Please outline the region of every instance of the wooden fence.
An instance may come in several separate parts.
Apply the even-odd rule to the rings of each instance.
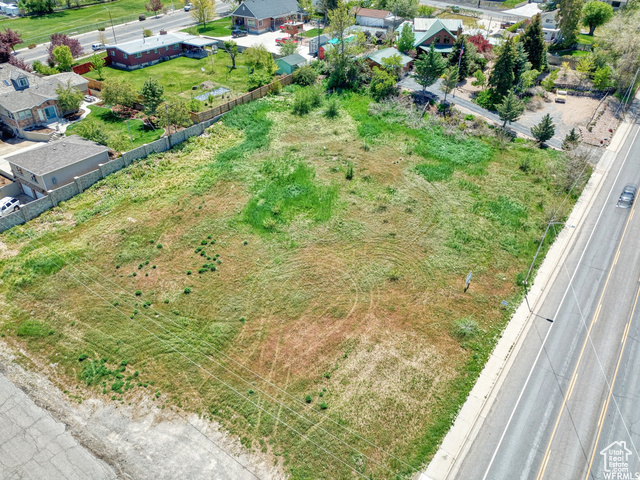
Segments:
[[[261,98],[265,96],[275,89],[278,82],[282,87],[292,83],[293,79],[291,74],[288,75],[283,76],[269,84],[258,88],[248,93],[230,101],[208,110],[200,112],[191,112],[191,118],[194,123],[199,123],[216,117],[231,110],[235,107],[252,101]]]
[[[86,62],[72,67],[73,72],[79,75],[83,75],[87,73],[92,70],[92,63],[90,62]],[[109,58],[108,56],[104,58],[105,62],[105,66],[110,66],[112,62],[110,56]]]

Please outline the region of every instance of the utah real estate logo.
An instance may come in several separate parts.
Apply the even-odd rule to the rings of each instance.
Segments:
[[[629,457],[633,452],[627,448],[626,441],[615,441],[599,452],[603,458],[603,478],[607,480],[629,480],[640,479],[640,472],[631,472],[629,468]]]

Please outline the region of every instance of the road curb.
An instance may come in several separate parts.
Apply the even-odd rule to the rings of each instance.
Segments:
[[[524,300],[511,318],[472,390],[457,416],[455,421],[426,470],[416,477],[419,480],[444,480],[455,479],[460,465],[457,459],[464,458],[490,410],[499,390],[517,355],[532,324],[529,310]],[[630,131],[632,123],[624,121],[619,127],[610,145],[603,154],[559,235],[554,242],[540,267],[534,283],[528,295],[533,310],[544,301],[547,293],[547,286],[553,284],[565,260],[576,237],[575,233],[595,200],[614,161],[617,153],[624,143]]]

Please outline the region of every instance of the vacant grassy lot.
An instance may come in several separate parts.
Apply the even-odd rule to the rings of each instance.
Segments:
[[[151,397],[160,408],[182,408],[219,422],[248,446],[283,464],[293,479],[409,478],[432,457],[476,379],[512,310],[501,308],[502,299],[515,306],[522,295],[517,283],[527,269],[551,211],[564,199],[565,158],[560,153],[516,143],[502,149],[496,140],[478,138],[468,132],[487,129],[470,117],[456,127],[439,119],[420,120],[415,114],[353,94],[339,98],[341,114],[330,121],[318,108],[304,118],[292,115],[289,93],[239,107],[202,135],[165,154],[149,157],[111,176],[29,224],[0,235],[0,294],[0,330],[6,341],[23,347],[32,361],[45,367],[76,399],[97,396],[123,403]],[[463,294],[464,276],[473,269],[473,285]]]
[[[121,17],[128,17],[142,13],[149,14],[145,9],[146,0],[119,0],[103,5],[94,5],[77,9],[70,9],[45,15],[24,17],[13,19],[0,20],[0,29],[10,28],[21,34],[24,42],[15,48],[22,48],[31,43],[44,43],[52,33],[63,32],[70,34],[75,30],[80,32],[91,31],[83,27],[91,26],[94,30],[98,26],[110,25],[109,16],[105,6],[110,9],[114,24],[120,23]],[[130,17],[121,21],[130,21]]]
[[[152,142],[160,138],[165,131],[161,128],[154,130],[145,126],[142,120],[134,119],[128,121],[128,126],[122,119],[106,108],[94,106],[89,106],[91,112],[82,122],[93,122],[97,123],[100,129],[107,137],[116,136],[119,138],[126,139],[129,149],[136,148],[144,144]],[[71,136],[81,121],[67,128],[67,134]],[[109,145],[113,148],[115,146]]]
[[[197,86],[206,81],[213,82],[215,88],[222,86],[230,89],[229,95],[236,96],[246,93],[248,89],[247,84],[249,74],[248,70],[244,65],[243,55],[236,56],[236,64],[238,68],[230,71],[231,61],[229,56],[225,51],[220,51],[216,54],[204,59],[195,59],[184,57],[180,57],[142,69],[130,71],[125,71],[112,68],[104,68],[103,73],[105,79],[114,78],[119,78],[130,82],[135,90],[139,90],[147,79],[154,78],[164,87],[164,91],[169,100],[180,98],[186,100],[205,92],[199,89],[192,91],[192,86]],[[97,72],[91,71],[85,76],[98,79]]]

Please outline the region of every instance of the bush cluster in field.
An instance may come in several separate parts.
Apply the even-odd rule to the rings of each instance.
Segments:
[[[80,380],[84,382],[87,386],[102,386],[104,395],[110,391],[122,394],[132,389],[136,386],[147,387],[150,383],[141,381],[139,377],[139,371],[127,374],[128,361],[123,360],[115,367],[110,369],[106,358],[96,359],[92,359],[86,354],[81,354],[77,360],[83,364],[82,369],[78,375]]]

